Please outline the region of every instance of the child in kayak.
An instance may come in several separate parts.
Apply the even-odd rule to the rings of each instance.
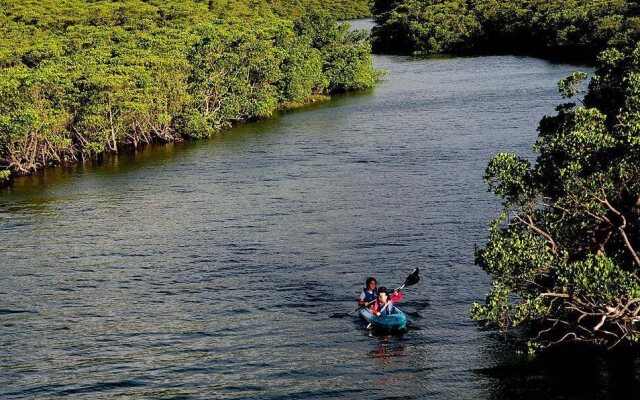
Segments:
[[[358,300],[358,306],[363,307],[371,307],[373,303],[377,300],[378,296],[377,282],[374,277],[367,278],[365,287],[362,292]]]
[[[378,290],[378,299],[374,303],[371,309],[372,313],[377,316],[385,316],[392,315],[396,313],[396,309],[393,305],[393,301],[400,301],[403,297],[401,293],[395,291],[389,296],[385,287],[380,287]]]

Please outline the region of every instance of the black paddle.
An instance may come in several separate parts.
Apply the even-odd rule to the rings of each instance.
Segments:
[[[414,285],[420,281],[419,272],[419,268],[417,267],[406,277],[404,284],[393,291],[398,291],[402,290],[406,287]],[[348,313],[335,313],[331,315],[331,318],[341,318],[349,316],[358,311],[362,307],[359,307],[354,310]],[[374,302],[368,303],[370,304]]]
[[[419,272],[419,268],[417,267],[416,267],[405,280],[405,281],[401,287],[395,289],[394,291],[398,291],[403,289],[408,286],[411,286],[417,284],[420,280]]]

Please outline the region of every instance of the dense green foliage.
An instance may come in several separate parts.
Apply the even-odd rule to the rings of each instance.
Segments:
[[[115,1],[29,1],[3,0],[0,15],[0,181],[7,177],[7,170],[19,173],[29,173],[41,167],[67,161],[83,160],[128,146],[136,146],[158,140],[171,141],[183,138],[203,138],[236,122],[268,117],[276,110],[306,103],[333,93],[372,87],[377,76],[371,62],[370,47],[364,35],[352,33],[327,13],[304,14],[293,21],[281,18],[277,14],[295,15],[312,2],[127,0]],[[344,6],[364,2],[321,2]]]
[[[461,53],[495,51],[524,52],[548,56],[577,57],[594,60],[597,54],[609,46],[619,47],[623,44],[633,43],[640,35],[640,6],[637,1],[625,0],[375,0],[374,15],[380,27],[374,28],[374,51],[406,54]]]
[[[502,199],[505,209],[504,214],[492,224],[487,245],[477,251],[477,263],[492,276],[494,287],[485,304],[474,306],[474,318],[506,330],[522,324],[532,329],[532,343],[539,347],[565,341],[581,341],[612,346],[622,342],[636,342],[640,337],[640,236],[640,46],[623,51],[611,48],[599,56],[596,73],[582,102],[559,105],[557,115],[542,119],[536,150],[540,153],[534,166],[513,154],[499,154],[488,165],[486,178],[493,192]],[[560,92],[566,98],[582,94],[581,82],[587,77],[585,73],[576,73],[560,82]]]

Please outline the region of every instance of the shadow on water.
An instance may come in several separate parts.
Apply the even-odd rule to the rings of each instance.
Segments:
[[[580,346],[567,346],[546,351],[535,357],[531,357],[519,351],[512,345],[496,340],[495,345],[485,348],[485,355],[493,367],[476,369],[474,373],[483,383],[489,393],[488,398],[496,400],[521,399],[551,399],[602,400],[628,398],[632,399],[640,398],[640,359],[638,350],[620,349],[611,352]]]

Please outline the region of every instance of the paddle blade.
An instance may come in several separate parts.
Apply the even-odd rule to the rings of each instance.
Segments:
[[[419,268],[416,267],[406,279],[404,283],[405,287],[409,286],[414,285],[420,281],[419,272]]]

